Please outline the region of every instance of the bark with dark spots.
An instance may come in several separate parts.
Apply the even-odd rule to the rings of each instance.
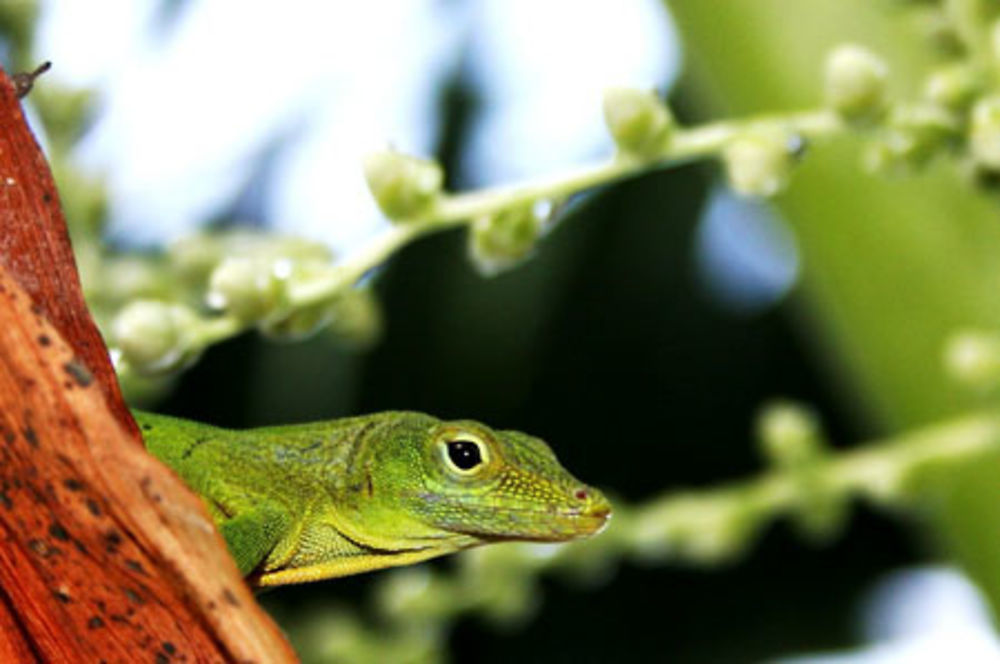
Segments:
[[[0,69],[0,434],[0,662],[43,661],[157,661],[166,657],[187,661],[294,662],[294,653],[253,599],[201,502],[171,471],[145,452],[137,428],[123,400],[104,343],[84,303],[65,224],[50,170],[22,115],[16,84]]]

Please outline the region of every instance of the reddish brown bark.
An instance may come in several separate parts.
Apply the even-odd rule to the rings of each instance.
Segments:
[[[252,661],[264,663],[294,661],[294,654],[245,586],[201,502],[168,469],[146,453],[118,389],[106,348],[84,304],[64,221],[50,171],[25,122],[10,79],[0,69],[0,662],[37,661]]]

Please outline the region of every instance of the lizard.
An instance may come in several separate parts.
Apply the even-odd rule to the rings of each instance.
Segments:
[[[509,541],[562,542],[595,534],[604,528],[611,514],[611,504],[600,491],[577,480],[562,467],[545,441],[517,431],[498,431],[472,420],[444,421],[419,412],[392,411],[312,423],[239,430],[226,429],[168,416],[133,410],[147,449],[173,470],[203,499],[242,575],[256,588],[321,580],[417,562],[489,543]]]

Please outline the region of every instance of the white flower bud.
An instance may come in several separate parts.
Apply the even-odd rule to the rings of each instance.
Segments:
[[[675,124],[673,116],[665,104],[654,92],[638,90],[630,88],[611,88],[604,93],[603,110],[606,124],[619,149],[625,152],[644,157],[653,156],[667,147]]]
[[[139,373],[160,373],[180,368],[196,354],[197,350],[190,340],[190,332],[198,323],[196,315],[184,306],[149,300],[138,300],[126,306],[115,318],[111,325],[112,336],[124,360]]]
[[[209,280],[209,288],[206,298],[209,305],[244,320],[257,320],[272,312],[279,303],[282,295],[282,285],[271,262],[244,258],[225,258],[213,271]]]
[[[730,186],[738,193],[750,196],[772,196],[784,188],[789,180],[794,159],[795,140],[784,132],[759,130],[748,132],[732,140],[723,151],[722,156]]]
[[[882,59],[860,46],[847,44],[840,46],[833,50],[827,58],[825,74],[825,99],[829,106],[846,117],[853,119],[873,116],[882,111],[885,107],[888,72],[888,68]]]
[[[969,148],[971,156],[978,166],[991,170],[1000,170],[1000,96],[994,95],[979,100],[972,108],[969,132]]]
[[[408,219],[425,213],[435,203],[441,192],[443,181],[443,171],[436,162],[417,158],[391,150],[370,154],[364,161],[364,171],[368,186],[380,208],[387,217],[394,220]]]

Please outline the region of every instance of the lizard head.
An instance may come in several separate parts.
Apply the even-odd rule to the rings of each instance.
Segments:
[[[413,545],[457,549],[495,541],[516,540],[559,542],[589,536],[603,529],[612,511],[609,501],[597,490],[579,481],[563,468],[546,442],[517,431],[498,431],[474,421],[442,421],[418,413],[397,413],[366,448],[363,462],[365,491],[354,499],[355,514],[365,519],[367,534],[381,529],[389,542],[397,536],[409,540]]]

